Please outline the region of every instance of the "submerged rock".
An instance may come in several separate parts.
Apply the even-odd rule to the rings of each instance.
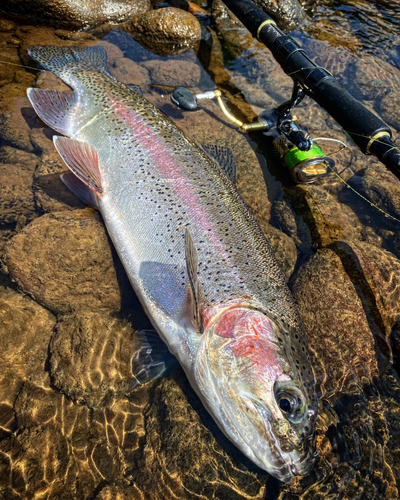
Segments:
[[[120,321],[106,314],[83,310],[61,317],[58,322],[56,332],[50,344],[50,372],[55,386],[77,403],[84,404],[90,407],[99,407],[112,398],[125,395],[129,390],[134,379],[132,374],[131,359],[133,355],[132,329],[128,323]]]
[[[32,220],[35,216],[35,207],[32,189],[32,178],[33,174],[32,169],[21,164],[0,164],[0,227],[6,225],[11,225],[15,226],[21,218],[25,218],[25,222]]]
[[[15,429],[16,425],[13,411],[15,399],[25,381],[29,380],[41,383],[48,354],[48,345],[55,323],[55,317],[48,311],[26,296],[9,289],[0,287],[0,361],[1,368],[0,379],[0,439]]]
[[[45,215],[35,220],[27,226],[8,243],[3,258],[9,273],[22,289],[32,296],[41,304],[54,312],[67,312],[80,307],[114,312],[119,310],[121,299],[110,247],[104,227],[94,215],[93,208],[68,212]]]
[[[317,426],[317,447],[320,453],[320,459],[310,476],[284,488],[283,498],[302,497],[306,492],[306,498],[325,498],[331,495],[334,499],[338,486],[345,498],[354,498],[365,494],[365,498],[386,499],[399,498],[393,467],[396,461],[392,451],[398,447],[398,433],[396,429],[400,415],[400,382],[391,369],[388,358],[382,355],[379,340],[382,333],[372,321],[364,295],[359,293],[359,284],[353,275],[348,274],[349,267],[346,262],[344,248],[345,243],[339,243],[336,248],[342,248],[342,252],[326,248],[320,251],[301,267],[293,281],[293,292],[308,335],[313,365],[321,394],[321,401]]]
[[[13,14],[36,20],[53,22],[65,26],[88,28],[94,27],[106,22],[116,24],[126,21],[137,15],[147,12],[151,7],[150,0],[135,0],[134,2],[125,0],[76,0],[72,2],[64,0],[9,0],[6,9],[0,7],[0,10],[9,15]]]

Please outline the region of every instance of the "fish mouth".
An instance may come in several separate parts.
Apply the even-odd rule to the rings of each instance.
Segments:
[[[296,446],[288,439],[283,438],[275,433],[270,421],[271,413],[266,407],[253,399],[252,402],[257,410],[265,426],[266,432],[269,437],[269,454],[264,456],[260,461],[268,464],[268,472],[282,482],[291,482],[295,476],[305,476],[310,473],[319,455],[314,446],[312,437],[305,440],[300,447]]]

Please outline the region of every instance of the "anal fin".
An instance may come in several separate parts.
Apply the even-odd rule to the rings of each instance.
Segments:
[[[66,164],[73,174],[89,188],[101,199],[103,192],[101,180],[101,174],[99,166],[99,158],[96,148],[85,142],[58,136],[54,136],[53,140],[55,147]]]
[[[50,127],[56,131],[64,135],[70,136],[73,132],[74,119],[78,105],[78,98],[76,92],[66,92],[55,90],[49,90],[30,88],[27,91],[28,97],[35,111],[40,118],[44,122]]]

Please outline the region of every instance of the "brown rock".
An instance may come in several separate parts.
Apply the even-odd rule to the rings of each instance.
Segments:
[[[377,341],[382,352],[391,361],[390,337],[395,324],[400,324],[400,260],[388,251],[364,242],[338,242],[337,251],[346,266],[349,275],[358,288],[358,292],[362,298],[365,307],[379,329],[386,337],[386,345],[380,337]]]
[[[117,320],[105,314],[81,310],[70,315],[64,316],[59,320],[56,332],[50,344],[50,357],[51,375],[56,387],[76,402],[93,407],[97,407],[103,405],[111,398],[122,396],[127,393],[134,379],[132,374],[131,359],[133,355],[132,329],[128,323]]]
[[[71,491],[75,483],[77,470],[74,458],[71,452],[71,446],[62,434],[60,430],[54,427],[47,425],[24,430],[21,434],[14,435],[0,443],[0,461],[1,465],[0,484],[0,497],[5,498],[16,498],[12,494],[19,494],[19,498],[31,498],[38,497],[46,493],[49,498],[67,499],[71,497]]]
[[[144,85],[150,83],[149,71],[147,69],[128,58],[123,57],[117,60],[114,65],[110,70],[113,76],[117,79],[123,83],[127,84]]]
[[[9,146],[3,145],[0,149],[0,163],[17,164],[21,164],[26,169],[33,173],[37,165],[38,158],[35,154],[31,153]]]
[[[149,40],[182,44],[190,44],[201,40],[201,29],[198,20],[191,14],[180,9],[171,7],[167,7],[148,12],[139,17],[132,22],[132,30],[136,37],[143,37]]]
[[[0,292],[0,363],[1,367],[0,382],[0,436],[6,432],[11,432],[15,425],[13,408],[15,399],[25,380],[41,381],[45,373],[45,365],[48,354],[48,346],[51,334],[55,324],[55,318],[50,312],[44,309],[31,299],[24,295],[1,287]]]
[[[151,60],[143,63],[142,66],[149,72],[152,83],[159,84],[168,85],[173,87],[178,86],[183,86],[194,87],[199,83],[201,74],[200,68],[197,64],[187,61],[183,65],[181,61],[163,61]]]
[[[13,98],[12,110],[0,114],[0,137],[10,145],[29,152],[34,152],[34,148],[30,140],[30,132],[36,121],[36,115],[29,102],[28,98],[24,97]],[[6,106],[10,106],[9,102]]]
[[[339,257],[331,249],[322,249],[297,271],[292,288],[295,299],[306,330],[313,359],[313,365],[322,393],[331,396],[353,390],[351,385],[360,386],[362,380],[370,380],[379,373],[376,356],[375,341],[361,301]]]
[[[0,226],[5,225],[16,224],[21,217],[25,217],[25,222],[32,220],[35,216],[35,207],[32,189],[32,172],[29,167],[27,168],[20,164],[0,164]]]
[[[111,251],[105,230],[92,209],[86,209],[46,215],[33,221],[9,242],[4,255],[4,261],[9,273],[25,291],[31,295],[40,303],[51,310],[59,312],[68,312],[79,307],[116,312],[120,307],[120,294],[113,263]]]
[[[348,205],[339,202],[336,197],[332,195],[324,185],[316,184],[300,184],[291,188],[287,191],[289,199],[297,214],[301,214],[311,233],[311,237],[314,244],[322,247],[327,246],[336,241],[361,239],[362,227],[358,217]]]
[[[10,0],[7,6],[7,13],[23,16],[27,15],[41,21],[55,21],[63,26],[92,27],[108,22],[115,24],[126,21],[134,16],[141,14],[147,11],[151,8],[150,0],[135,0],[135,2],[130,2],[123,0],[78,0],[72,3],[64,0]]]

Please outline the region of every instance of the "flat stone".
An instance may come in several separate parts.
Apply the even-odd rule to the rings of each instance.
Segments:
[[[85,209],[45,215],[35,220],[27,226],[8,243],[4,256],[4,261],[9,273],[22,289],[35,298],[37,302],[55,312],[68,312],[79,307],[114,312],[119,310],[121,298],[113,262],[111,250],[104,226],[100,222],[93,209]]]

